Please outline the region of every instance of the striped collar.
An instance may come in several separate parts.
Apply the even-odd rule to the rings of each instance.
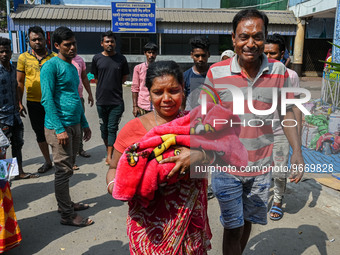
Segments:
[[[234,55],[236,56],[232,58],[231,65],[230,64],[231,72],[234,73],[241,73],[241,67],[238,62],[238,55]],[[261,74],[266,71],[269,71],[269,63],[267,58],[265,54],[263,53],[261,57],[262,59],[262,61],[261,66],[259,70],[259,74]]]

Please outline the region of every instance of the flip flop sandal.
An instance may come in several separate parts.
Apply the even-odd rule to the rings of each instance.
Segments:
[[[22,175],[19,175],[15,176],[14,180],[15,178],[15,180],[28,179],[30,178],[30,174],[28,173],[26,173]]]
[[[76,223],[75,224],[74,219],[71,218],[67,219],[61,219],[60,223],[63,225],[67,225],[71,226],[82,227],[90,226],[90,225],[94,224],[94,221],[88,218],[83,218],[81,222],[80,223]]]
[[[274,217],[270,215],[270,219],[274,221],[276,221],[280,220],[283,216],[284,213],[283,212],[282,208],[278,207],[273,205],[270,211],[270,214],[275,213],[279,215],[278,217]]]
[[[38,169],[38,173],[44,173],[51,169],[52,167],[52,163],[51,165],[46,163],[45,163]]]
[[[38,178],[41,176],[38,174],[24,173],[24,175],[20,176],[21,175],[15,176],[14,180],[15,179],[16,180],[27,179],[34,178]]]
[[[41,176],[38,174],[30,174],[29,178],[38,178]]]
[[[80,202],[78,203],[73,203],[74,211],[80,211],[88,209],[90,206],[87,204],[85,204]],[[60,213],[61,213],[61,210],[59,206],[57,212]]]

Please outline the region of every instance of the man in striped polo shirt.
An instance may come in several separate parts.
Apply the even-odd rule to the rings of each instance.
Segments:
[[[236,56],[227,60],[212,65],[207,74],[206,83],[217,90],[224,106],[236,112],[243,112],[239,115],[241,122],[231,124],[241,126],[240,140],[248,151],[248,166],[243,169],[230,169],[229,173],[223,172],[212,172],[212,187],[220,205],[221,211],[220,219],[224,228],[223,247],[223,254],[242,254],[249,238],[252,223],[267,224],[267,206],[271,177],[270,168],[273,164],[272,154],[273,144],[273,133],[272,128],[273,114],[259,115],[256,110],[268,110],[275,106],[277,99],[273,96],[277,88],[280,97],[280,88],[289,87],[290,83],[286,69],[282,63],[267,58],[263,53],[265,40],[267,35],[268,17],[263,13],[254,9],[246,9],[237,13],[233,20],[233,31],[232,38]],[[301,146],[295,122],[295,116],[291,109],[287,109],[286,115],[282,117],[285,124],[284,131],[293,149],[291,161],[302,169],[304,164],[301,152]],[[303,171],[297,171],[290,177],[292,182],[299,182],[303,175]],[[287,93],[287,98],[294,98],[293,93]],[[280,101],[277,106],[280,113]],[[236,91],[243,92],[237,95]],[[226,85],[231,86],[226,90]],[[234,102],[240,102],[237,106]]]

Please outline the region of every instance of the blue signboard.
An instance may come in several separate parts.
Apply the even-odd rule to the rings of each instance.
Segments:
[[[125,2],[112,2],[112,31],[122,33],[156,33],[156,10],[155,3],[147,3]]]

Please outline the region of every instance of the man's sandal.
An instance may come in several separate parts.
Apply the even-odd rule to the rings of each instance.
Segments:
[[[79,152],[79,156],[81,156],[87,158],[88,158],[92,156],[85,151],[84,149],[83,151]]]
[[[17,180],[25,179],[38,178],[40,177],[39,174],[24,173],[16,176],[15,177],[14,179]]]
[[[89,226],[95,223],[94,222],[94,221],[88,218],[81,218],[83,219],[79,222],[75,222],[75,220],[77,217],[81,217],[81,216],[76,214],[74,217],[71,217],[67,219],[61,219],[60,222],[63,225],[67,225],[79,227],[84,227]]]
[[[273,205],[270,211],[270,218],[271,220],[276,221],[280,220],[283,216],[283,212],[282,208],[281,208],[277,206]],[[276,217],[272,216],[271,214],[272,214],[275,213],[279,215]]]
[[[87,204],[85,204],[80,202],[78,203],[73,203],[74,212],[75,211],[80,211],[88,209],[90,206]],[[58,207],[58,213],[61,213],[61,209],[62,208]]]
[[[38,170],[38,173],[45,173],[52,168],[52,164],[49,164],[45,162]]]

